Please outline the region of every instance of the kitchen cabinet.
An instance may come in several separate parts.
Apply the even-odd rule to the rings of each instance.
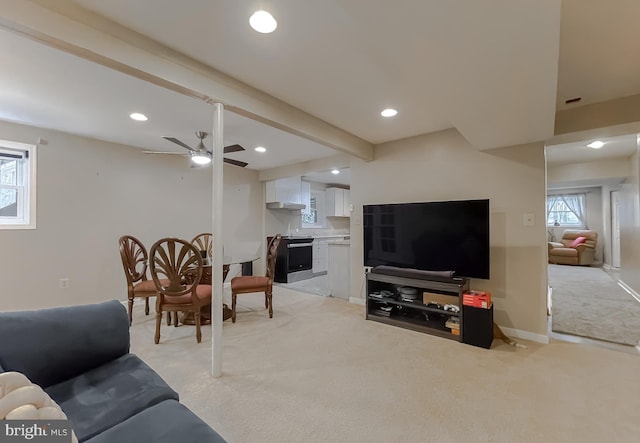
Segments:
[[[326,215],[336,217],[350,217],[350,189],[334,188],[326,188]]]
[[[266,182],[266,203],[268,208],[275,209],[290,209],[295,210],[304,209],[306,202],[308,205],[308,198],[306,198],[307,202],[303,201],[303,189],[301,176],[295,176],[269,181]]]
[[[329,239],[315,238],[313,242],[313,264],[312,268],[313,274],[323,274],[327,273],[328,269],[328,247]]]

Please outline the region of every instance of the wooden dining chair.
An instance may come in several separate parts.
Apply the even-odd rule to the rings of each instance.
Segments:
[[[212,240],[212,233],[201,233],[194,237],[191,242],[197,250],[202,251],[207,251],[207,258],[210,260],[212,257],[212,249],[213,245]]]
[[[158,296],[156,302],[156,322],[155,343],[158,344],[160,339],[160,329],[163,312],[171,313],[186,312],[193,312],[195,320],[197,342],[201,343],[201,307],[211,304],[212,286],[200,284],[203,270],[203,260],[198,249],[185,240],[174,238],[164,238],[156,242],[151,248],[149,253],[151,258],[149,266],[152,279],[155,285]]]
[[[231,313],[232,322],[236,322],[236,307],[237,295],[246,293],[265,292],[265,306],[268,310],[269,314],[269,319],[273,317],[272,289],[277,253],[277,249],[282,236],[278,234],[271,239],[267,249],[267,259],[265,276],[238,276],[231,279],[232,304]]]
[[[124,235],[119,238],[119,249],[127,281],[128,301],[128,309],[129,323],[131,326],[132,320],[132,311],[135,298],[145,298],[145,315],[149,315],[149,297],[156,297],[156,288],[153,281],[147,279],[147,268],[148,258],[147,251],[141,242],[135,237],[128,235]]]

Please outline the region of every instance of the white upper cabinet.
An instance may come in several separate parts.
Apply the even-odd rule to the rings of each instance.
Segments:
[[[326,191],[327,211],[326,216],[342,217],[350,217],[350,190],[339,188],[327,188]]]
[[[303,202],[303,196],[301,176],[290,177],[266,182],[266,203],[268,208],[277,209],[290,209],[295,210],[304,209],[308,203],[308,197]]]

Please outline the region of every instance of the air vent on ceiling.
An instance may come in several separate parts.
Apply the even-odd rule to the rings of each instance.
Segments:
[[[569,99],[565,101],[565,104],[570,104],[575,103],[581,101],[581,97],[574,97],[576,98]]]

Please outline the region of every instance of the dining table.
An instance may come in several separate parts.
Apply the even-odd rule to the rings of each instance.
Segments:
[[[241,265],[241,275],[252,275],[252,264],[260,258],[256,255],[248,254],[240,254],[232,256],[226,254],[223,258],[223,281],[225,281],[231,267],[231,265]],[[202,269],[202,275],[199,284],[208,285],[212,285],[212,264],[210,260],[205,259]],[[208,304],[201,307],[200,316],[201,325],[206,325],[211,323],[211,305]],[[195,316],[193,312],[185,312],[180,319],[180,323],[188,325],[195,325]],[[223,321],[231,317],[231,310],[227,305],[223,303]],[[216,295],[212,293],[212,299]]]

